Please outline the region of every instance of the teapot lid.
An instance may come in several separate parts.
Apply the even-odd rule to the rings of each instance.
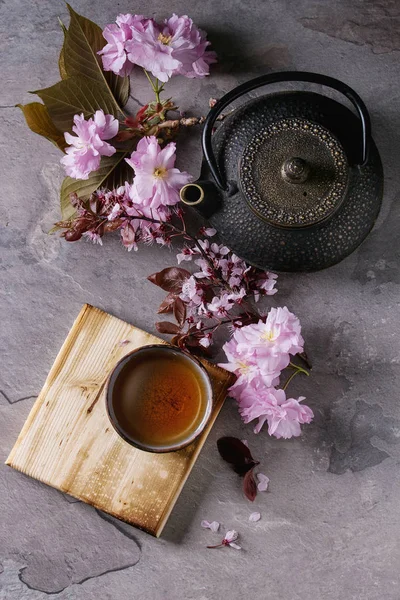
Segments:
[[[346,195],[349,173],[349,167],[345,151],[336,137],[326,128],[308,119],[294,118],[286,118],[275,121],[257,132],[248,143],[243,152],[239,167],[239,184],[244,197],[250,207],[258,217],[277,227],[290,228],[306,227],[327,220],[341,205]]]

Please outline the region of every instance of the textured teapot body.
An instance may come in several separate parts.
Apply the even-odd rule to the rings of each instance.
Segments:
[[[352,252],[368,234],[379,212],[382,194],[383,176],[379,154],[370,136],[368,114],[361,100],[351,91],[360,103],[359,118],[344,105],[324,96],[310,92],[283,92],[262,96],[249,102],[226,117],[212,138],[202,140],[205,158],[198,187],[186,186],[181,196],[185,204],[192,204],[215,226],[225,243],[249,262],[260,267],[281,271],[313,271],[333,265]],[[324,76],[300,73],[295,76],[306,81]],[[235,94],[235,90],[219,101],[222,105]],[[274,75],[288,80],[292,74]]]

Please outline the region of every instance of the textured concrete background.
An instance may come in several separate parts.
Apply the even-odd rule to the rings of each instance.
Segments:
[[[165,17],[171,12],[188,13],[209,32],[221,62],[207,81],[173,80],[169,90],[189,114],[204,114],[210,96],[219,97],[238,83],[274,69],[303,69],[326,73],[354,86],[371,110],[374,136],[382,156],[387,182],[381,216],[372,234],[358,251],[339,265],[319,274],[281,276],[275,301],[289,306],[301,319],[314,370],[309,381],[297,380],[292,391],[305,394],[317,417],[299,439],[284,441],[253,434],[251,427],[242,425],[234,405],[227,402],[169,521],[162,539],[158,541],[8,468],[1,466],[0,531],[0,600],[92,600],[216,600],[231,598],[310,600],[396,600],[400,599],[399,499],[400,420],[398,381],[400,357],[399,328],[399,166],[400,96],[399,88],[400,12],[398,0],[271,0],[177,1],[119,2],[74,0],[74,8],[102,25],[112,21],[118,12],[134,12]],[[86,243],[68,244],[46,234],[58,215],[58,190],[62,176],[57,149],[28,130],[15,103],[32,101],[27,91],[49,85],[57,80],[57,58],[62,39],[56,16],[67,19],[64,4],[49,0],[4,0],[0,3],[1,87],[1,246],[2,346],[0,410],[1,414],[0,460],[5,459],[18,434],[64,338],[83,303],[87,301],[152,332],[156,307],[162,296],[144,277],[172,261],[167,252],[156,248],[128,254],[116,238],[109,238],[101,249]],[[236,476],[219,460],[214,441],[225,433],[247,438],[271,480],[270,492],[259,495],[253,507],[242,496]],[[218,538],[198,525],[204,517],[240,531],[244,551],[205,549],[206,544]],[[200,163],[198,136],[191,136],[180,164],[197,175]],[[134,74],[131,94],[142,102],[149,96],[143,76]],[[248,517],[253,510],[261,511],[262,521],[249,524]]]

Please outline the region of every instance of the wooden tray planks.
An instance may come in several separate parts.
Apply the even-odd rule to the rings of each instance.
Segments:
[[[225,370],[202,360],[210,375],[214,391],[214,405],[211,419],[201,437],[188,447],[178,452],[163,454],[151,454],[133,448],[119,437],[109,422],[105,407],[105,387],[108,375],[118,361],[126,354],[138,347],[164,341],[87,304],[81,310],[56,359],[44,385],[6,462],[10,466],[36,479],[75,497],[158,537],[164,526],[225,399],[227,390],[235,378]]]

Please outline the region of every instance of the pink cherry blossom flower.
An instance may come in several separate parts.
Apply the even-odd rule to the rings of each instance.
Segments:
[[[273,295],[278,292],[275,288],[277,276],[276,274],[269,272],[265,272],[260,274],[256,281],[257,288],[262,291],[267,295]]]
[[[134,65],[127,57],[126,42],[132,39],[132,27],[145,28],[149,20],[141,15],[121,14],[116,18],[116,24],[107,25],[103,31],[103,36],[108,43],[97,53],[102,56],[103,67],[105,71],[111,71],[120,76],[126,76],[130,74]]]
[[[186,16],[179,17],[173,13],[173,16],[165,22],[169,32],[173,33],[174,43],[175,47],[173,53],[174,57],[179,60],[181,64],[177,72],[182,75],[189,78],[203,78],[209,74],[209,65],[217,61],[215,52],[206,49],[211,44],[206,39],[206,33],[198,29],[191,19]]]
[[[202,521],[201,522],[201,527],[208,529],[210,529],[213,533],[218,532],[220,525],[220,523],[215,521],[211,522],[209,522],[205,520],[204,520]]]
[[[283,437],[287,439],[295,436],[299,436],[301,432],[300,424],[306,423],[310,423],[313,417],[313,411],[307,406],[299,403],[306,398],[301,397],[297,400],[293,399],[286,399],[286,395],[285,391],[281,389],[269,388],[262,386],[257,387],[248,385],[242,392],[239,401],[239,411],[245,423],[258,419],[258,423],[253,431],[258,434],[266,420],[268,423],[268,433],[278,438]]]
[[[160,27],[154,22],[150,22],[146,28],[132,28],[132,38],[126,42],[126,49],[128,54],[128,58],[132,63],[142,67],[151,73],[162,82],[167,82],[174,72],[178,71],[181,64],[173,55],[172,36],[167,30],[163,33]]]
[[[215,295],[211,302],[207,304],[207,309],[218,316],[222,316],[226,315],[229,310],[232,306],[232,301],[231,303],[230,295],[226,293],[221,293],[220,297]]]
[[[271,417],[268,417],[268,431],[270,435],[273,435],[279,439],[282,438],[286,439],[299,436],[301,432],[300,424],[310,423],[314,416],[313,411],[306,405],[302,405],[299,403],[306,399],[304,397],[300,397],[296,399],[291,398],[282,403],[272,415]]]
[[[184,246],[181,252],[177,254],[177,261],[179,265],[183,261],[191,261],[194,254],[194,253],[193,249],[186,246]]]
[[[189,303],[195,306],[201,305],[202,301],[203,291],[197,282],[194,276],[190,276],[182,285],[182,290],[179,296],[184,302]]]
[[[221,543],[217,545],[213,546],[207,546],[207,548],[219,548],[225,546],[229,546],[235,549],[240,550],[241,548],[236,542],[239,536],[239,534],[234,530],[229,530],[225,535]]]
[[[118,132],[119,126],[118,120],[111,115],[107,114],[107,115],[101,110],[99,110],[94,113],[93,120],[94,124],[96,127],[96,134],[100,137],[102,141],[110,139],[116,136]],[[89,118],[88,123],[91,122]]]
[[[226,255],[230,253],[230,250],[226,246],[217,244],[218,243],[212,243],[210,247],[210,255],[215,258],[221,258]]]
[[[133,249],[136,251],[138,250],[136,239],[136,230],[134,221],[128,221],[128,219],[121,228],[121,236],[123,245],[130,251]]]
[[[152,209],[158,209],[163,206],[175,206],[179,201],[179,189],[192,180],[192,176],[174,167],[176,157],[175,155],[176,145],[172,141],[162,149],[155,136],[141,138],[136,149],[126,161],[135,170],[135,177],[130,190],[130,196],[132,201]]]
[[[117,151],[114,147],[105,141],[112,138],[117,134],[119,126],[118,121],[111,115],[105,115],[102,110],[97,110],[93,118],[85,119],[83,114],[74,116],[74,125],[71,130],[77,135],[73,136],[67,132],[64,135],[65,139],[69,146],[66,150],[66,154],[60,161],[63,165],[67,175],[74,178],[84,180],[88,179],[90,173],[97,170],[100,165],[101,156],[111,156]]]
[[[271,308],[266,321],[260,320],[258,324],[254,324],[244,327],[241,331],[244,338],[243,343],[238,345],[238,351],[245,350],[249,347],[256,351],[257,355],[273,354],[284,353],[293,355],[303,351],[304,341],[301,335],[301,327],[298,318],[285,307],[281,308]]]
[[[286,353],[268,354],[259,356],[254,348],[248,339],[250,331],[258,325],[251,324],[240,328],[235,329],[234,333],[230,341],[224,344],[223,349],[228,359],[228,363],[219,363],[221,367],[233,372],[237,375],[237,380],[229,389],[230,395],[240,401],[242,390],[257,378],[257,385],[269,387],[277,385],[282,370],[288,366],[290,361],[290,356]]]
[[[262,473],[258,473],[257,472],[256,477],[258,481],[257,487],[258,491],[263,492],[268,490],[269,483],[270,479],[264,474]]]
[[[238,292],[233,292],[228,295],[228,299],[236,303],[240,304],[242,300],[246,297],[247,293],[246,289],[243,287],[244,288],[240,288]]]
[[[230,395],[237,398],[243,388],[250,383],[253,379],[259,375],[259,369],[257,364],[251,354],[239,354],[237,351],[237,344],[235,337],[238,330],[236,330],[231,340],[224,344],[223,349],[228,360],[228,363],[220,363],[219,366],[227,370],[236,374],[237,378],[236,382],[229,389]]]
[[[192,21],[186,16],[179,17],[175,15],[165,21],[161,26],[150,20],[145,27],[132,26],[132,38],[126,42],[126,48],[129,60],[150,72],[162,82],[166,82],[172,75],[181,74],[187,77],[203,77],[209,73],[209,64],[216,62],[215,54],[207,50],[208,43],[205,38],[205,34],[199,31]]]
[[[250,522],[258,522],[261,518],[261,514],[258,512],[254,512],[250,514],[249,519]]]
[[[207,261],[203,258],[199,258],[194,261],[196,265],[200,267],[201,271],[194,273],[194,274],[196,278],[208,278],[213,275],[213,273],[212,269]]]
[[[259,356],[255,352],[255,357],[259,370],[260,380],[262,380],[263,384],[268,387],[277,385],[282,371],[289,366],[290,360],[290,355],[285,353]]]

